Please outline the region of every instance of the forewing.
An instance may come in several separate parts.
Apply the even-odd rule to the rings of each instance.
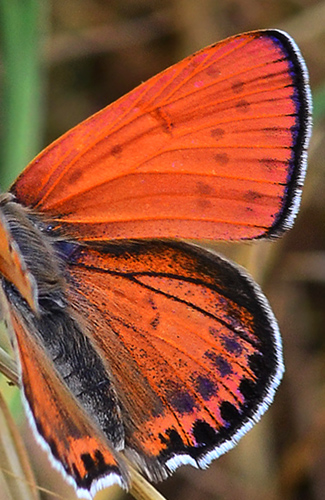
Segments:
[[[11,189],[21,203],[47,213],[52,219],[51,229],[64,232],[76,240],[100,240],[134,238],[168,237],[237,240],[278,234],[291,225],[299,204],[305,168],[305,152],[309,138],[310,110],[308,78],[304,62],[295,43],[283,32],[272,30],[242,34],[208,47],[161,73],[67,133],[42,152],[18,179]]]
[[[164,477],[183,463],[204,466],[235,445],[238,440],[258,419],[270,403],[283,371],[281,343],[276,322],[265,298],[256,284],[237,267],[213,253],[190,244],[155,241],[110,244],[99,250],[88,248],[76,249],[69,257],[67,292],[71,305],[88,323],[89,334],[108,362],[114,379],[125,426],[125,448],[153,480]]]

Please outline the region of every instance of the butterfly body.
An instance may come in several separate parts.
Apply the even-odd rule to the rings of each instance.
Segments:
[[[40,444],[47,450],[53,464],[61,470],[80,495],[91,499],[97,490],[115,482],[127,488],[130,480],[124,455],[153,481],[163,479],[184,463],[204,467],[235,444],[266,410],[283,375],[282,347],[277,323],[268,303],[257,284],[238,266],[194,243],[184,242],[184,238],[250,239],[280,235],[293,221],[299,202],[305,167],[305,153],[310,131],[308,84],[305,66],[293,41],[280,31],[262,31],[240,35],[204,50],[162,73],[63,136],[32,162],[0,201],[0,229],[2,233],[0,272],[21,365],[21,380],[27,413]]]

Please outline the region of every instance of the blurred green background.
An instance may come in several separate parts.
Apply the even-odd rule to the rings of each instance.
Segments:
[[[241,442],[236,448],[215,462],[204,473],[185,466],[158,487],[168,500],[249,500],[320,500],[325,498],[325,161],[325,2],[309,0],[89,0],[0,0],[1,79],[0,168],[0,186],[5,189],[32,157],[46,145],[77,123],[153,75],[192,52],[233,34],[259,28],[282,28],[295,38],[304,56],[309,70],[314,99],[314,129],[309,156],[309,165],[301,209],[294,228],[279,242],[251,245],[220,245],[222,251],[247,267],[262,286],[278,319],[283,338],[286,373],[273,405],[261,421]],[[47,468],[44,453],[35,445],[25,424],[21,421],[22,433],[26,439],[39,484],[70,500],[75,498],[72,490]],[[125,494],[116,488],[98,495],[98,499],[125,498]],[[15,390],[3,384],[10,399]],[[41,499],[54,498],[42,492]]]

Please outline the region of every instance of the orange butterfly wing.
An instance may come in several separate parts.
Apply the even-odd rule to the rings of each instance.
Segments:
[[[298,49],[292,40],[283,32],[269,30],[235,36],[201,51],[161,73],[73,129],[44,150],[27,168],[10,189],[21,203],[46,213],[52,220],[51,228],[78,240],[98,240],[157,237],[240,240],[278,234],[291,225],[298,207],[305,166],[304,156],[308,141],[310,108],[307,73]]]
[[[21,317],[12,308],[11,313],[11,319],[16,335],[20,359],[24,397],[24,404],[28,418],[38,442],[49,455],[52,465],[59,470],[68,481],[85,497],[89,491],[94,495],[97,490],[115,483],[126,487],[128,479],[125,466],[112,450],[109,444],[76,401],[63,383],[39,339],[37,331],[32,331],[23,322]]]
[[[152,480],[161,479],[184,462],[203,467],[235,445],[238,440],[265,411],[281,378],[283,369],[281,343],[276,322],[266,300],[257,286],[237,267],[213,253],[194,245],[150,240],[109,244],[100,250],[76,246],[70,254],[67,270],[67,294],[72,308],[86,320],[89,333],[95,346],[104,354],[112,373],[125,427],[125,449],[139,464]]]

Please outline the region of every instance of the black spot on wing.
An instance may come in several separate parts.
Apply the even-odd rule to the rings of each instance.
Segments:
[[[194,424],[193,429],[193,434],[195,439],[198,444],[209,445],[216,442],[217,441],[217,437],[216,432],[207,422],[201,420],[197,420]]]

